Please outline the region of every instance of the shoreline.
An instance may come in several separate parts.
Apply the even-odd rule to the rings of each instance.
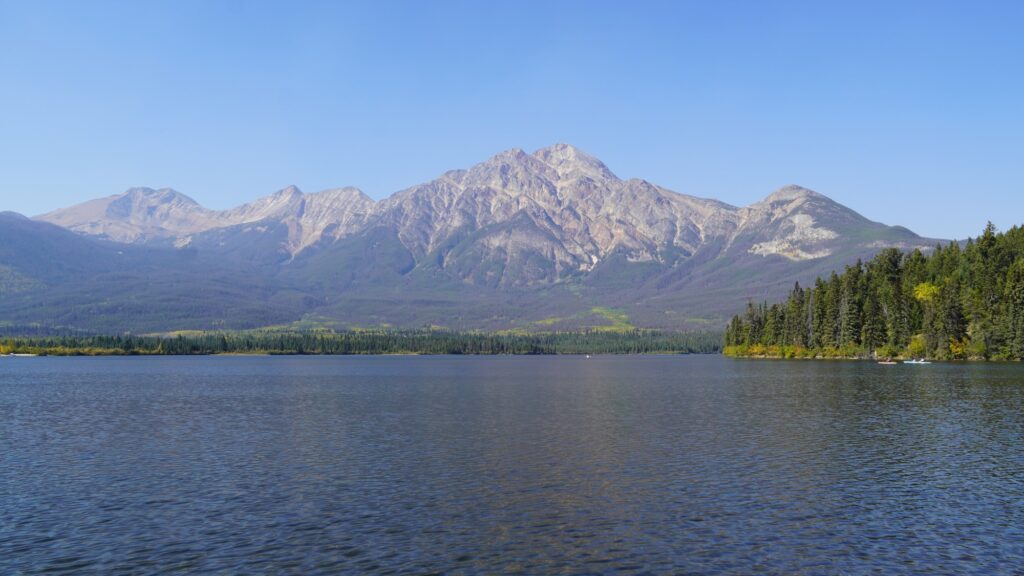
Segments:
[[[785,357],[783,356],[722,354],[727,358],[739,360],[798,361],[844,361],[849,362],[854,361],[876,363],[883,361],[876,358],[854,357],[838,357],[824,356],[820,357],[806,356]],[[926,362],[933,363],[950,364],[973,363],[1021,363],[1023,360],[1005,359],[966,358],[960,359],[948,359],[944,360],[925,358]],[[891,361],[902,364],[914,359],[902,357],[893,357]]]
[[[576,357],[615,356],[724,356],[719,352],[698,352],[676,351],[638,352],[536,352],[518,353],[514,352],[446,353],[420,352],[382,352],[323,353],[305,352],[217,352],[201,353],[125,352],[113,350],[111,351],[76,351],[68,352],[4,355],[0,357],[48,357],[52,358],[65,357],[231,357],[328,357],[375,356],[385,357],[422,356],[462,356],[473,357],[496,356],[510,357],[539,356],[572,356]]]
[[[638,354],[721,353],[722,335],[714,332],[666,332],[641,330],[619,333],[585,331],[517,334],[472,333],[423,329],[370,332],[280,332],[264,331],[216,332],[170,336],[107,335],[32,337],[0,337],[0,354],[33,354],[55,356],[176,355],[404,355],[428,354],[479,355]]]

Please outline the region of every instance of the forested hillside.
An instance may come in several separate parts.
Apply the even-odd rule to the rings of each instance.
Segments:
[[[968,240],[964,247],[956,243],[938,247],[928,256],[916,250],[909,253],[887,248],[866,264],[859,262],[826,279],[819,278],[811,289],[796,285],[786,302],[772,304],[749,304],[745,314],[734,316],[726,332],[726,354],[741,356],[815,357],[899,356],[944,359],[1024,359],[1024,228],[1017,227],[999,234],[990,223],[979,238]]]

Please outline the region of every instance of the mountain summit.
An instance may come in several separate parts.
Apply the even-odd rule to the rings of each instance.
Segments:
[[[737,207],[715,200],[677,193],[642,179],[620,179],[600,160],[570,145],[560,143],[534,152],[509,149],[465,170],[453,170],[376,202],[350,186],[308,194],[293,186],[228,211],[208,210],[175,190],[138,188],[39,216],[36,221],[58,225],[88,238],[155,250],[187,251],[261,279],[269,288],[260,301],[271,304],[287,295],[298,316],[313,313],[345,323],[408,325],[424,322],[462,328],[529,327],[533,321],[556,327],[586,324],[591,310],[620,309],[640,326],[680,328],[726,316],[750,298],[775,297],[799,279],[806,281],[887,246],[926,249],[935,244],[904,229],[876,223],[814,191],[790,184],[747,207]]]

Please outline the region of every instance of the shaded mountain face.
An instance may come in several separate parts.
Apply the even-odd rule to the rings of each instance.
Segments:
[[[193,250],[121,244],[82,236],[48,223],[33,221],[14,213],[0,213],[0,333],[18,333],[17,328],[31,325],[89,331],[112,332],[196,326],[211,328],[224,325],[227,319],[237,327],[255,327],[290,321],[313,303],[299,295],[283,293],[273,280],[253,273],[251,267],[210,254],[203,254]]]
[[[680,194],[639,179],[621,180],[597,159],[569,145],[556,145],[530,154],[514,148],[466,170],[457,170],[375,202],[353,187],[306,194],[293,187],[231,210],[213,212],[174,190],[135,189],[40,216],[34,224],[52,223],[81,235],[142,250],[166,250],[198,254],[197,260],[225,263],[242,285],[257,277],[273,293],[264,301],[272,306],[280,294],[311,303],[299,312],[346,324],[443,325],[455,328],[564,327],[621,322],[623,315],[636,325],[673,328],[713,325],[746,303],[746,299],[779,296],[798,279],[807,281],[888,246],[928,249],[936,244],[905,229],[875,223],[820,194],[794,185],[782,188],[760,202],[741,208],[713,200]],[[34,277],[9,267],[9,285],[30,286]]]

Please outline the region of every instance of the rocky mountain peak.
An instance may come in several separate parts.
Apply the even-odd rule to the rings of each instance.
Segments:
[[[499,190],[512,195],[528,194],[532,191],[550,187],[550,183],[558,178],[554,169],[536,157],[516,147],[493,156],[487,160],[475,165],[465,172],[458,181],[459,185],[466,188]]]
[[[791,184],[778,189],[767,196],[761,203],[769,204],[779,202],[787,202],[795,200],[808,199],[822,199],[832,201],[828,197],[812,190],[795,184]]]
[[[164,206],[174,206],[190,210],[194,209],[199,210],[204,210],[195,200],[188,196],[171,188],[164,188],[154,189],[146,187],[133,187],[114,197],[112,204],[143,206],[152,208]]]
[[[485,161],[475,165],[468,170],[469,175],[475,172],[483,172],[503,167],[508,167],[535,172],[544,170],[547,167],[535,157],[518,148],[513,148],[499,153],[493,156]]]
[[[182,200],[194,203],[196,202],[186,195],[168,187],[156,189],[148,187],[131,187],[121,194],[121,197],[144,198],[156,201],[163,201]]]
[[[298,187],[291,185],[274,193],[247,204],[242,205],[222,213],[222,219],[234,223],[243,223],[254,222],[270,218],[279,219],[301,213],[304,195]]]
[[[272,196],[277,197],[285,197],[292,198],[302,196],[303,192],[295,185],[289,185],[284,188],[274,193]]]
[[[541,160],[555,169],[563,179],[576,178],[584,176],[599,180],[604,179],[617,180],[616,176],[598,159],[569,144],[560,143],[552,146],[540,149],[534,152],[533,156]]]
[[[151,214],[173,210],[202,211],[201,206],[191,198],[170,188],[155,189],[143,187],[134,187],[119,195],[114,197],[107,207],[106,213],[115,217],[129,217],[137,214],[141,211]]]
[[[775,191],[763,200],[744,209],[750,215],[758,214],[775,219],[796,214],[805,214],[809,215],[819,222],[841,227],[846,223],[851,224],[869,222],[864,216],[818,192],[796,185],[789,185]]]
[[[57,210],[37,218],[78,232],[121,242],[136,242],[157,238],[174,237],[185,231],[192,231],[215,225],[211,210],[207,210],[187,196],[169,188],[156,189],[141,187],[136,187],[119,194],[86,202],[69,208]]]

